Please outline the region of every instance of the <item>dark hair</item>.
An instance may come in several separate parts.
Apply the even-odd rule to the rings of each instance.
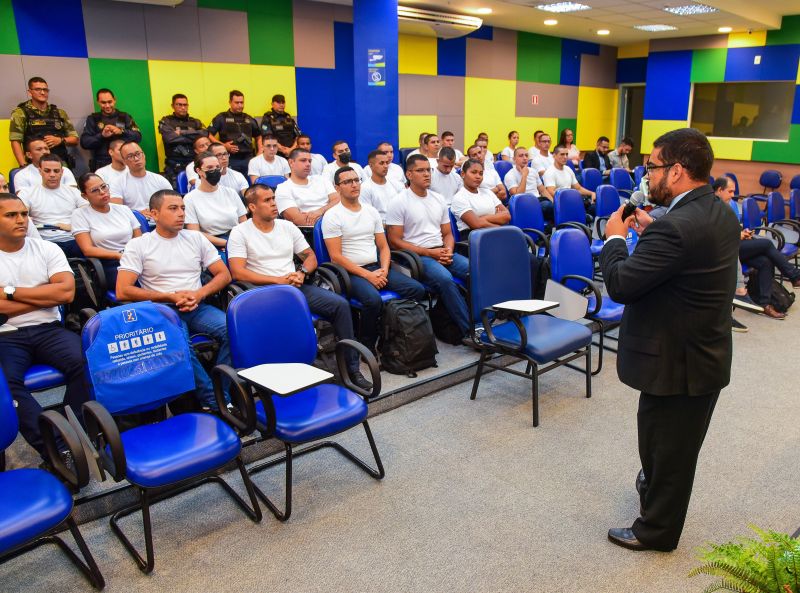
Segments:
[[[29,151],[30,147],[31,144],[36,141],[43,142],[44,142],[43,138],[35,137],[31,138],[30,138],[24,143],[24,147],[26,151]]]
[[[116,147],[121,145],[125,143],[125,140],[121,138],[113,138],[109,143],[108,147],[109,151],[110,151],[117,148]]]
[[[258,191],[270,191],[274,193],[273,188],[265,184],[259,183],[255,183],[246,190],[244,195],[244,199],[247,206],[255,204],[258,197]]]
[[[512,135],[516,134],[519,135],[519,132],[515,130],[513,130],[509,132],[507,137],[508,137],[509,141],[511,139]]]
[[[102,93],[106,93],[110,94],[115,100],[115,96],[113,92],[113,91],[107,88],[101,88],[97,90],[96,95],[96,99],[99,100],[99,95]]]
[[[679,163],[687,172],[693,181],[706,181],[709,177],[714,160],[713,150],[706,136],[699,130],[692,128],[682,128],[665,133],[654,141],[653,146],[661,149],[660,158],[664,164],[673,163]]]
[[[369,162],[380,156],[382,156],[386,155],[386,151],[376,150],[378,149],[371,151],[368,155],[368,162]]]
[[[609,138],[605,136],[600,136],[597,141],[597,143],[606,142],[610,142]]]
[[[380,147],[386,145],[392,148],[393,153],[394,151],[394,149],[392,144],[388,141],[381,141],[383,142],[379,142],[376,146],[376,149],[380,150]]]
[[[717,178],[716,178],[712,186],[715,192],[721,190],[727,189],[728,186],[734,182],[726,175],[723,175]]]
[[[0,193],[0,202],[4,201],[13,200],[18,200],[24,203],[19,196],[16,195],[11,193],[1,192]]]
[[[311,137],[307,134],[301,134],[297,136],[297,140],[298,140],[302,138],[306,138],[310,141],[311,141]]]
[[[468,147],[466,151],[465,151],[468,156],[471,150],[481,148],[476,144],[472,144],[472,145]]]
[[[284,103],[286,102],[285,97],[283,94],[276,94],[272,96],[271,102],[275,102]]]
[[[418,154],[413,154],[409,156],[406,162],[406,172],[413,166],[415,162],[422,161],[429,162],[427,157],[421,154],[417,153]]]
[[[429,135],[429,132],[424,132],[420,133],[418,140],[420,142],[424,142],[424,138]]]
[[[555,155],[559,150],[569,150],[566,145],[566,144],[563,143],[559,143],[553,150],[553,154]]]
[[[102,177],[92,172],[88,172],[81,175],[77,180],[78,186],[81,193],[86,194],[86,186],[89,180],[93,178],[97,178],[102,180]]]
[[[350,171],[355,172],[355,169],[349,166],[345,166],[339,168],[334,175],[334,185],[339,185],[341,176],[343,174]]]
[[[120,151],[121,153],[125,146],[130,145],[135,145],[139,147],[140,147],[139,143],[135,141],[125,141],[120,147]]]
[[[572,132],[573,134],[573,144],[574,142],[574,132],[571,128],[566,128],[561,131],[559,139],[559,145],[564,145],[566,148],[566,138],[567,132]]]
[[[444,139],[446,137],[453,137],[455,136],[453,132],[449,131],[444,131],[440,136],[440,138]]]
[[[44,78],[37,76],[30,78],[27,83],[27,87],[30,89],[31,88],[33,83],[42,83],[47,84],[46,80]]]
[[[229,101],[231,101],[235,96],[239,96],[244,97],[244,95],[241,91],[237,90],[234,89],[229,92]]]
[[[160,209],[166,196],[176,196],[182,198],[181,194],[174,190],[170,189],[166,189],[162,190],[159,190],[152,194],[149,200],[149,210],[160,210]]]
[[[337,146],[341,144],[348,144],[346,140],[336,140],[332,145],[331,150],[334,151],[335,151],[336,147]]]
[[[178,98],[186,99],[188,103],[188,98],[185,94],[179,93],[177,93],[172,96],[171,102],[173,105]]]
[[[437,134],[433,133],[429,134],[427,134],[424,138],[423,142],[424,144],[428,144],[432,138],[437,137],[435,138],[439,138]]]
[[[202,135],[200,135],[194,139],[192,143],[193,147],[194,147],[199,140],[204,138],[208,140],[208,136]],[[210,143],[209,148],[211,145]]]
[[[481,132],[478,134],[478,138],[486,137],[482,139],[484,139],[488,140],[488,134],[485,132]]]
[[[441,160],[441,158],[454,161],[456,158],[456,154],[453,148],[449,147],[442,147],[439,152],[438,156]]]
[[[536,130],[533,135],[534,138],[538,137],[537,136],[546,133],[542,130]]]
[[[196,171],[201,169],[203,161],[207,158],[216,158],[218,157],[212,153],[209,149],[195,156],[194,163],[195,169]]]
[[[57,162],[63,167],[64,164],[62,160],[58,155],[50,153],[42,156],[39,163],[41,168],[42,163],[47,162]]]
[[[480,160],[471,158],[464,162],[461,168],[462,174],[466,172],[474,166],[480,166],[483,170],[485,167],[484,163]]]
[[[295,160],[301,153],[312,154],[308,150],[300,148],[295,148],[289,153],[288,160]]]
[[[223,143],[219,142],[212,142],[209,146],[209,150],[210,150],[216,147],[221,147],[226,148]]]
[[[635,145],[633,140],[629,137],[625,137],[620,141],[620,145],[626,145],[632,147],[630,148],[634,148]]]
[[[513,155],[514,159],[516,157],[518,152],[522,150],[527,151],[527,149],[526,148],[521,146],[517,146],[514,151]]]
[[[262,134],[262,140],[277,140],[276,136],[272,133]]]

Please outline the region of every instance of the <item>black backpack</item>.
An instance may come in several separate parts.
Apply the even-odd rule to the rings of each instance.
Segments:
[[[436,366],[435,356],[438,352],[432,328],[424,307],[412,300],[402,299],[393,299],[384,304],[382,319],[382,330],[379,346],[382,368],[390,373],[416,377],[416,371]]]
[[[460,344],[464,336],[457,324],[452,319],[447,310],[441,297],[438,297],[430,312],[430,319],[434,334],[436,338],[447,344],[456,345]]]
[[[782,283],[773,279],[770,297],[770,302],[776,310],[783,313],[787,312],[794,302],[796,298],[794,292],[787,290]]]

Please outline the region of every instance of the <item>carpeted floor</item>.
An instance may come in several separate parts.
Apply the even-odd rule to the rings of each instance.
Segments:
[[[605,540],[608,527],[629,525],[638,514],[634,480],[638,467],[635,426],[637,394],[617,381],[613,354],[607,353],[605,370],[594,379],[594,397],[584,399],[582,375],[563,368],[542,376],[541,426],[531,428],[529,383],[501,372],[483,378],[477,401],[470,402],[467,382],[379,416],[371,422],[388,474],[382,482],[373,481],[331,452],[304,457],[296,463],[294,515],[283,525],[267,513],[261,525],[253,524],[213,485],[160,504],[153,510],[157,567],[151,576],[141,575],[110,531],[106,519],[82,527],[112,592],[368,592],[510,592],[633,593],[701,591],[709,580],[685,576],[696,563],[696,549],[708,540],[722,541],[747,532],[748,523],[791,533],[800,525],[800,408],[797,401],[797,358],[789,352],[800,330],[800,309],[783,323],[740,312],[737,317],[752,328],[748,334],[735,334],[733,382],[722,394],[700,461],[688,518],[679,549],[672,553],[637,553],[618,548]],[[90,588],[55,549],[46,548],[0,565],[0,592],[85,591]],[[282,472],[273,470],[256,475],[255,482],[269,492],[280,492]],[[352,431],[342,439],[366,454],[364,432]],[[140,524],[134,515],[124,525],[141,543]],[[230,481],[241,491],[241,482],[233,474]]]

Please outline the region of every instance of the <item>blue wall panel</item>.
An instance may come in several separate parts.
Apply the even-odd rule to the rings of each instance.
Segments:
[[[437,71],[438,75],[453,76],[466,76],[466,36],[454,39],[437,39]]]
[[[794,104],[792,117],[791,122],[793,124],[800,124],[800,86],[796,86],[795,89]]]
[[[599,45],[594,43],[587,42],[569,39],[562,39],[560,84],[564,85],[579,86],[580,82],[580,67],[582,54],[599,55]],[[554,38],[554,42],[559,41]]]
[[[12,0],[13,8],[21,54],[32,55],[84,58],[88,57],[82,9],[80,0],[39,0],[35,2],[28,0]],[[110,25],[124,27],[124,23],[110,23]],[[0,27],[6,26],[3,22]]]
[[[740,48],[732,48],[728,50],[725,77],[725,81],[745,81],[796,80],[800,55],[800,44],[782,45]],[[754,64],[756,56],[760,56],[760,64]]]
[[[620,84],[633,83],[645,83],[647,75],[647,57],[633,58],[619,59],[617,63],[616,83]]]
[[[470,38],[488,40],[493,40],[493,26],[483,25],[476,31],[466,36]]]
[[[644,108],[644,119],[661,120],[682,120],[687,118],[688,114],[691,83],[692,51],[674,51],[650,53],[647,63],[647,76],[646,83],[647,89]]]

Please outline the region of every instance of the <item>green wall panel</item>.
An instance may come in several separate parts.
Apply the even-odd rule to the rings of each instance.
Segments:
[[[248,6],[248,0],[198,0],[197,3],[198,7],[205,8],[223,9],[230,10],[246,11]]]
[[[157,157],[155,130],[148,65],[147,60],[126,60],[90,58],[89,65],[93,97],[99,88],[107,87],[113,91],[117,100],[117,109],[133,114],[142,134],[141,145],[146,154],[148,170],[159,171],[161,167]]]
[[[691,78],[691,82],[695,83],[712,82],[724,82],[727,56],[727,48],[715,48],[713,49],[706,49],[694,50],[692,59]]]
[[[789,143],[775,142],[769,142],[757,141],[753,142],[752,161],[758,161],[773,162],[793,164],[800,164],[800,124],[790,126]]]
[[[795,44],[800,43],[800,15],[783,16],[781,29],[767,32],[767,45]]]
[[[251,64],[294,66],[293,18],[292,0],[271,0],[267,2],[252,0],[248,4],[248,24],[250,55]]]
[[[20,54],[20,50],[12,4],[11,0],[0,0],[0,54]]]
[[[561,131],[567,128],[573,130],[574,136],[573,143],[575,143],[579,134],[577,118],[558,118],[558,135],[554,138],[551,139],[551,150],[554,150],[559,141]]]
[[[562,43],[561,39],[527,32],[519,32],[517,36],[517,80],[522,81],[555,84],[560,84]]]

